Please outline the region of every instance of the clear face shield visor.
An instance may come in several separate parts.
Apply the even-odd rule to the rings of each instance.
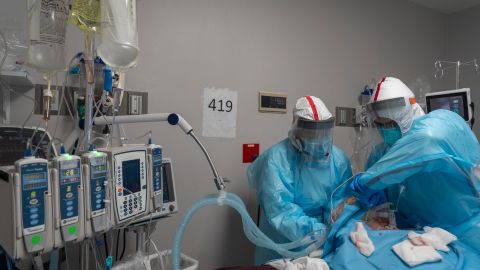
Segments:
[[[322,164],[328,164],[333,144],[333,137],[334,117],[323,121],[311,121],[298,118],[294,120],[292,127],[289,133],[290,140],[294,146],[296,148],[301,152],[306,161],[319,163]]]
[[[398,97],[400,98],[396,98],[380,101],[374,102],[367,104],[367,110],[369,114],[374,121],[378,118],[387,118],[396,121],[402,116],[404,112],[408,105],[407,98],[403,97]]]

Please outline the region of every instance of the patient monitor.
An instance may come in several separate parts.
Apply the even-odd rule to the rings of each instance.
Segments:
[[[471,101],[469,88],[462,88],[464,89],[453,90],[438,92],[427,93],[426,96],[427,113],[439,109],[445,109],[456,113],[466,120],[464,121],[470,122],[473,117],[472,107],[473,105]]]

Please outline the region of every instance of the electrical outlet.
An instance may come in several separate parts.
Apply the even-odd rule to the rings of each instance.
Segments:
[[[118,111],[118,115],[133,115],[148,114],[148,93],[146,92],[128,91],[124,91],[124,95],[120,106]]]
[[[336,126],[340,126],[353,127],[358,126],[356,119],[356,108],[342,107],[336,107],[336,115],[335,113]]]
[[[133,95],[129,95],[128,112],[129,115],[138,115],[142,113],[142,97],[143,96],[131,94]]]

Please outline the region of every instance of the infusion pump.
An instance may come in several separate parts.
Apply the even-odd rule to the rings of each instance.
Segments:
[[[163,187],[162,160],[162,150],[161,146],[151,144],[147,148],[148,173],[148,183],[150,186],[149,193],[149,200],[150,198],[149,207],[149,212],[154,212],[162,208],[163,204]]]
[[[104,233],[116,226],[144,223],[178,212],[172,164],[171,160],[163,157],[161,147],[153,144],[148,145],[131,145],[88,152],[80,156],[63,154],[53,159],[51,163],[44,159],[32,157],[28,157],[18,160],[14,166],[0,167],[0,210],[2,214],[0,221],[0,244],[12,259],[22,259],[51,251],[54,248],[64,247],[66,242],[80,242],[97,234]]]
[[[147,180],[148,175],[147,170],[148,166],[147,159],[147,145],[129,145],[125,146],[98,150],[107,154],[112,180],[111,193],[111,208],[112,212],[110,216],[111,220],[116,225],[121,224],[143,215],[147,214],[149,199],[148,185]]]
[[[80,243],[83,239],[85,234],[84,231],[85,224],[84,219],[85,214],[84,205],[84,188],[82,183],[81,170],[81,157],[67,154],[63,154],[54,159],[52,163],[51,176],[54,191],[53,196],[54,220],[54,247],[63,247],[65,242],[75,241]]]
[[[110,221],[110,205],[106,203],[107,199],[109,196],[109,185],[108,180],[109,170],[108,166],[107,155],[104,153],[96,151],[91,151],[82,155],[82,173],[84,181],[83,190],[84,188],[85,216],[85,237],[91,237],[96,234],[106,232],[112,225]]]
[[[53,246],[53,233],[52,186],[50,180],[47,160],[39,158],[29,157],[16,161],[14,166],[1,167],[0,194],[0,203],[2,211],[2,217],[0,220],[0,244],[12,259],[21,259],[27,257],[28,254],[34,255],[49,252]]]
[[[140,225],[157,220],[157,219],[165,217],[178,212],[178,208],[175,185],[175,180],[173,170],[172,160],[168,158],[163,158],[160,173],[162,185],[162,198],[161,196],[162,203],[160,208],[150,207],[150,214],[141,218],[136,220],[132,225]]]

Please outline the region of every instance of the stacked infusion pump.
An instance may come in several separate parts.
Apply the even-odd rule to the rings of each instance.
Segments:
[[[51,162],[41,158],[27,157],[16,161],[14,165],[0,168],[0,210],[3,216],[0,220],[0,244],[12,259],[17,260],[49,252],[54,248],[61,248],[68,242],[80,242],[97,234],[101,234],[115,227],[122,227],[141,220],[150,220],[177,212],[177,206],[172,166],[170,159],[162,159],[162,147],[155,145],[130,145],[120,147],[88,152],[80,157],[66,154],[58,156]]]

